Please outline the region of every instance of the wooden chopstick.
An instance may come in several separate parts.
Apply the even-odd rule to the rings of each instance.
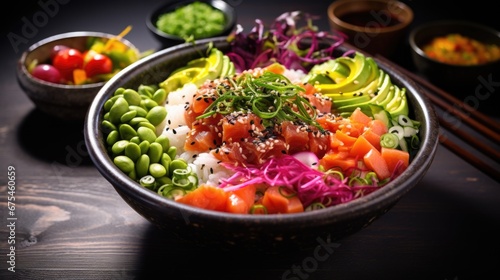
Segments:
[[[473,154],[467,151],[455,143],[444,136],[440,135],[439,138],[440,143],[460,157],[474,166],[498,182],[500,182],[500,174],[499,170],[495,169],[491,164],[488,164]]]
[[[405,71],[405,74],[409,76],[414,80],[420,84],[426,87],[434,93],[438,94],[442,98],[452,104],[458,104],[460,108],[462,108],[467,114],[462,113],[461,118],[467,118],[469,113],[473,117],[478,121],[484,121],[489,123],[494,131],[500,132],[500,123],[494,121],[488,116],[484,114],[478,110],[463,102],[457,99],[457,98],[419,76],[405,69],[399,69]],[[475,121],[473,124],[476,125]]]
[[[430,99],[433,103],[437,105],[477,130],[477,131],[495,142],[500,142],[500,134],[491,129],[493,126],[497,130],[499,130],[498,123],[489,117],[474,109],[469,109],[467,112],[474,116],[483,122],[483,123],[481,123],[474,118],[470,118],[468,115],[445,102],[444,102],[436,96],[427,92],[425,92],[426,97]],[[458,105],[463,108],[470,108],[470,107],[452,96],[452,95],[439,88],[417,75],[388,60],[382,56],[376,55],[376,58],[401,72],[423,86],[432,91],[432,93],[439,92],[439,95],[446,96],[446,100],[452,100],[453,103]],[[482,124],[484,123],[489,124],[487,125]]]
[[[475,136],[462,130],[457,128],[454,124],[438,114],[438,118],[440,125],[441,125],[458,136],[463,140],[468,143],[473,143],[474,147],[484,153],[484,154],[497,162],[500,162],[500,152],[496,149],[486,143],[482,141],[477,141]]]

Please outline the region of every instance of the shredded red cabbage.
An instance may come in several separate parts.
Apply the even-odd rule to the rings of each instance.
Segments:
[[[313,20],[317,18],[301,11],[285,12],[275,19],[270,29],[265,32],[264,23],[257,18],[256,24],[248,34],[244,35],[242,26],[238,25],[234,33],[229,36],[230,47],[230,51],[226,53],[230,58],[238,71],[260,67],[265,67],[273,63],[277,62],[292,70],[302,70],[307,73],[313,65],[324,62],[335,57],[333,53],[338,46],[345,42],[347,36],[340,32],[333,32],[329,33],[317,30],[317,27],[312,24]],[[298,25],[302,19],[307,23],[301,27]]]
[[[291,155],[284,155],[278,158],[273,158],[267,161],[261,166],[241,166],[225,162],[220,164],[235,172],[232,176],[225,179],[221,179],[219,187],[227,191],[235,190],[253,184],[259,184],[263,183],[270,186],[283,186],[295,191],[305,208],[313,203],[321,203],[326,207],[343,203],[348,202],[356,198],[367,194],[379,188],[376,184],[370,185],[349,186],[348,183],[349,178],[340,179],[336,176],[327,174],[306,165],[299,159]]]

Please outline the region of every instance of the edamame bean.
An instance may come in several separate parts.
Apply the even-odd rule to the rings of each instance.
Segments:
[[[136,126],[137,125],[141,122],[149,122],[149,120],[147,118],[143,117],[135,117],[131,120],[130,120],[129,124],[132,126]]]
[[[170,164],[172,160],[168,154],[167,153],[163,153],[161,159],[160,158],[160,162],[166,169],[168,175],[170,172]]]
[[[147,96],[148,98],[152,98],[153,94],[154,94],[154,90],[151,86],[145,85],[140,85],[138,88],[138,93],[141,95]]]
[[[128,173],[128,177],[132,179],[132,180],[136,180],[137,178],[136,172],[134,168],[132,171]]]
[[[167,151],[167,153],[170,157],[172,160],[176,158],[177,152],[177,147],[173,146],[170,146]]]
[[[168,151],[168,150],[170,146],[170,141],[168,137],[166,135],[162,134],[158,136],[155,141],[156,142],[161,144],[164,152]]]
[[[109,122],[110,118],[109,119],[110,112],[108,112],[104,114],[103,117],[104,120],[108,120]]]
[[[114,156],[123,154],[125,147],[128,145],[129,141],[125,140],[120,140],[118,141],[112,145],[111,150]]]
[[[140,138],[137,136],[132,137],[129,141],[135,143],[139,145],[141,142]]]
[[[142,99],[141,102],[141,107],[146,108],[147,111],[148,109],[148,111],[153,108],[160,105],[153,100],[151,99]]]
[[[123,97],[119,97],[115,102],[111,108],[110,111],[109,120],[113,123],[119,123],[120,121],[121,116],[129,110],[128,108],[129,106],[127,102]]]
[[[172,182],[171,178],[167,177],[169,176],[164,176],[162,177],[156,178],[156,181],[159,186],[162,186],[166,184],[171,184]]]
[[[113,124],[107,120],[103,120],[101,124],[102,126],[102,130],[104,134],[109,134],[111,131],[116,130],[117,130],[117,127]]]
[[[147,113],[147,111],[143,108],[139,106],[134,105],[130,105],[129,108],[131,110],[133,110],[137,112],[137,116],[140,117],[146,117]]]
[[[167,96],[166,90],[162,88],[161,88],[157,90],[156,90],[153,95],[152,98],[155,102],[159,104],[163,104],[166,100]]]
[[[169,172],[170,177],[172,177],[173,174],[176,169],[186,169],[188,165],[187,164],[184,160],[180,159],[176,159],[172,160],[169,166],[170,169]]]
[[[126,123],[130,121],[132,119],[137,115],[137,111],[133,110],[129,110],[129,111],[123,114],[120,119],[121,123]]]
[[[163,106],[155,106],[149,110],[146,117],[149,121],[152,124],[156,126],[158,125],[164,121],[167,114],[166,108]]]
[[[142,154],[136,162],[136,173],[139,178],[143,178],[142,177],[147,175],[149,171],[150,160],[148,155],[146,154]]]
[[[124,151],[124,155],[127,156],[134,161],[136,161],[141,155],[141,149],[138,144],[131,142],[129,142],[125,147]]]
[[[152,124],[149,122],[140,122],[138,125],[138,127],[145,127],[149,128],[154,131],[156,131],[156,127]]]
[[[137,134],[142,141],[146,140],[147,141],[151,143],[152,143],[155,141],[157,136],[156,135],[155,131],[154,131],[149,128],[145,127],[139,127],[137,131]]]
[[[156,178],[159,178],[164,176],[167,174],[164,166],[158,163],[151,163],[149,167],[149,173]]]
[[[122,155],[118,155],[113,160],[115,165],[122,171],[127,174],[128,174],[134,170],[135,166],[134,162],[129,158],[126,156]]]
[[[119,132],[116,130],[112,130],[108,135],[106,139],[106,142],[108,146],[111,146],[116,143],[117,140],[118,142],[120,135],[119,137]]]
[[[141,99],[141,97],[138,92],[132,89],[125,89],[123,93],[123,96],[127,101],[129,105],[140,105]]]
[[[103,107],[105,111],[105,112],[109,112],[114,103],[114,100],[110,99],[108,99],[105,103]]]
[[[156,163],[160,162],[161,156],[162,158],[163,150],[162,145],[156,142],[152,142],[149,147],[148,154],[149,158],[150,156],[151,163]]]
[[[150,142],[146,140],[145,140],[141,142],[140,142],[139,146],[141,150],[141,153],[144,154],[148,153],[150,145]]]
[[[125,88],[121,87],[117,89],[116,89],[114,93],[114,96],[121,95],[122,95],[125,90]]]
[[[121,139],[130,140],[132,137],[137,136],[138,136],[138,134],[133,127],[128,124],[120,124],[119,127],[119,131]]]

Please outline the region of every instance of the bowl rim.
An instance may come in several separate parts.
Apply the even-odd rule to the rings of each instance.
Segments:
[[[421,179],[431,164],[438,145],[438,127],[437,118],[430,102],[421,94],[422,90],[417,84],[383,62],[376,59],[380,67],[391,70],[394,74],[392,78],[403,82],[413,101],[419,104],[419,113],[424,120],[421,124],[421,131],[426,137],[422,139],[421,148],[418,152],[406,171],[384,187],[365,196],[346,203],[315,211],[291,214],[255,215],[227,213],[203,209],[181,203],[165,198],[133,181],[124,173],[116,167],[106,151],[104,143],[100,141],[103,104],[113,94],[112,90],[141,72],[138,68],[148,64],[148,68],[154,68],[155,62],[160,64],[162,57],[171,56],[177,52],[183,52],[195,50],[205,50],[207,44],[212,43],[217,47],[218,45],[227,44],[227,36],[197,40],[195,44],[189,43],[181,44],[161,50],[130,65],[115,76],[102,87],[94,99],[87,113],[84,125],[84,136],[88,149],[89,154],[97,169],[117,191],[132,195],[139,201],[145,202],[152,201],[157,205],[173,209],[182,213],[184,217],[195,215],[199,218],[215,221],[228,222],[241,225],[253,224],[264,225],[274,225],[278,222],[291,227],[300,223],[308,224],[313,220],[318,223],[314,225],[326,225],[334,221],[343,221],[369,214],[375,209],[381,210],[394,204],[414,185],[407,182],[415,182]]]
[[[33,44],[26,49],[21,55],[18,61],[21,72],[34,83],[45,86],[49,86],[51,87],[71,90],[72,89],[84,89],[99,88],[103,86],[106,82],[106,81],[95,83],[79,85],[71,85],[54,83],[42,80],[32,76],[29,72],[25,64],[25,60],[30,53],[38,48],[50,43],[61,40],[82,37],[98,37],[110,39],[117,36],[110,33],[95,31],[73,31],[71,32],[61,33],[47,37]],[[136,46],[127,39],[121,36],[120,41],[132,49],[140,56],[140,52]]]
[[[398,20],[398,23],[394,25],[381,28],[376,28],[376,33],[388,33],[405,29],[407,27],[413,22],[414,17],[414,13],[411,7],[405,3],[401,1],[393,0],[335,0],[328,6],[327,11],[328,19],[343,28],[351,30],[355,32],[362,32],[366,33],[370,29],[366,26],[360,26],[349,23],[342,20],[334,14],[334,10],[342,5],[351,5],[357,2],[369,2],[385,4],[390,5],[395,5],[408,14],[404,21]]]
[[[237,19],[237,13],[235,8],[227,2],[222,0],[178,0],[169,2],[168,2],[159,6],[152,11],[146,18],[146,25],[149,30],[159,38],[177,41],[184,43],[185,39],[181,37],[164,32],[157,28],[155,23],[159,16],[163,14],[176,8],[184,6],[191,3],[198,2],[202,2],[208,4],[214,8],[224,13],[228,20],[226,23],[224,28],[221,33],[222,34],[229,32],[235,27]],[[230,11],[227,12],[223,9],[227,9]],[[213,37],[217,37],[221,35],[217,35]]]
[[[422,47],[415,41],[419,33],[427,30],[441,27],[445,26],[456,27],[463,27],[474,28],[479,31],[483,32],[488,33],[500,39],[500,32],[488,26],[475,22],[464,20],[434,20],[422,24],[414,28],[410,31],[408,39],[411,49],[420,57],[438,64],[459,68],[466,69],[479,67],[491,65],[499,62],[498,60],[480,64],[472,65],[449,64],[431,58],[426,55]]]

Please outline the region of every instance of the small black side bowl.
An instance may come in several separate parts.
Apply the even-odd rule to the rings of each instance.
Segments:
[[[185,42],[184,38],[165,33],[157,28],[156,23],[159,17],[165,13],[170,12],[194,2],[204,2],[221,11],[225,14],[226,20],[226,25],[222,32],[213,37],[230,35],[236,25],[237,19],[236,10],[231,5],[224,1],[220,0],[182,0],[180,1],[169,2],[161,6],[152,12],[146,19],[146,25],[155,38],[161,42],[164,48],[180,44]]]
[[[484,90],[484,81],[500,81],[500,61],[477,65],[466,66],[446,64],[427,57],[423,49],[426,44],[430,43],[432,39],[453,33],[457,33],[467,37],[475,39],[483,43],[500,45],[500,32],[486,26],[471,22],[448,20],[427,23],[415,28],[410,34],[409,39],[409,43],[411,47],[412,59],[417,70],[427,78],[434,84],[446,90],[448,90],[458,97],[465,97],[474,94],[477,88]],[[497,92],[496,96],[500,95]]]
[[[206,210],[179,203],[165,198],[135,182],[115,166],[107,151],[101,125],[103,118],[103,105],[119,87],[136,88],[141,84],[156,84],[162,81],[173,71],[206,52],[209,43],[226,53],[230,47],[226,37],[217,38],[200,40],[196,44],[186,43],[159,51],[139,61],[122,71],[102,87],[90,107],[84,126],[84,136],[89,154],[97,169],[131,207],[146,219],[167,233],[173,234],[198,246],[220,250],[245,250],[269,253],[304,250],[321,246],[354,233],[367,226],[389,210],[413,187],[421,180],[432,162],[437,148],[439,132],[437,118],[429,102],[423,95],[420,88],[413,82],[383,63],[379,63],[380,67],[390,75],[394,84],[407,88],[408,98],[412,117],[420,122],[421,147],[407,169],[400,176],[377,191],[347,203],[316,211],[291,214],[255,215],[235,214]],[[343,54],[347,49],[339,47],[337,55]]]

